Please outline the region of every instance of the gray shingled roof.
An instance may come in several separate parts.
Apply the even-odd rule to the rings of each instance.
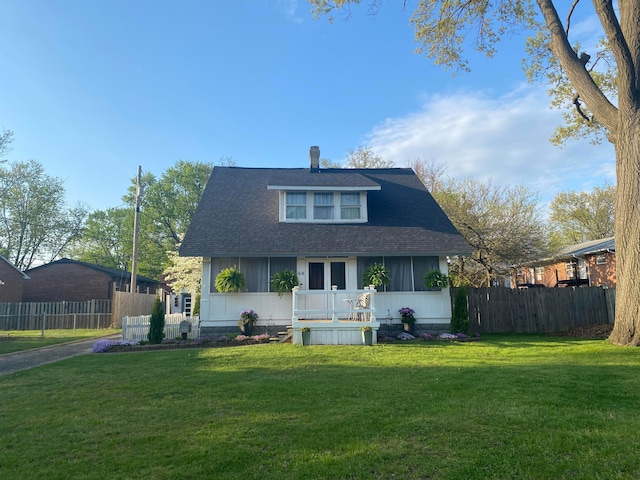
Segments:
[[[412,170],[407,168],[381,169],[323,169],[318,173],[311,173],[309,169],[273,169],[226,167],[215,166],[181,246],[180,256],[208,256],[327,255],[440,255],[471,254],[471,248],[455,228]],[[306,183],[315,186],[333,186],[382,187],[368,192],[368,205],[369,221],[363,224],[337,224],[289,223],[279,222],[278,191],[266,188],[270,185],[302,186]]]

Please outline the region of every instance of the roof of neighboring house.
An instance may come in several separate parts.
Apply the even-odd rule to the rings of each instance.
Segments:
[[[602,239],[589,241],[565,247],[564,247],[548,258],[540,259],[535,261],[529,262],[529,264],[540,263],[548,263],[556,261],[578,257],[578,258],[604,252],[610,252],[615,253],[615,236]]]
[[[4,256],[0,255],[0,261],[2,261],[9,265],[9,266],[21,275],[22,275],[24,279],[29,279],[29,276],[24,272],[20,270],[16,267],[7,259]]]
[[[181,256],[205,256],[328,255],[442,255],[471,254],[471,248],[410,168],[372,169],[304,169],[214,167],[199,204],[180,248]],[[368,191],[368,223],[288,223],[279,221],[279,194],[276,187],[306,187],[342,190],[352,187]]]
[[[53,265],[68,264],[83,266],[106,274],[115,280],[126,279],[131,277],[131,273],[125,270],[111,268],[89,263],[65,258],[45,264],[29,269],[28,272],[46,268]],[[137,281],[140,282],[140,281],[148,283],[163,284],[163,282],[148,277],[137,275]]]

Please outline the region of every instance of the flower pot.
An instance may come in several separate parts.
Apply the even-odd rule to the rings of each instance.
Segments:
[[[307,346],[310,345],[310,331],[303,331],[301,332],[302,336],[302,342],[303,346]]]
[[[415,336],[414,333],[414,323],[403,323],[403,327],[405,332],[410,333],[410,334]]]
[[[373,333],[372,329],[367,331],[362,331],[362,334],[363,344],[369,346],[373,345]]]
[[[243,334],[247,336],[251,336],[252,334],[253,328],[253,324],[251,323],[246,323],[242,325],[241,324],[240,328]]]

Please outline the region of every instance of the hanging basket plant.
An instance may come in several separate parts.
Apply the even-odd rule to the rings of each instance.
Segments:
[[[432,270],[434,271],[427,272],[424,276],[424,284],[425,288],[430,289],[440,289],[445,288],[449,286],[449,280],[448,276],[438,270]]]
[[[238,292],[244,288],[245,284],[244,274],[235,266],[221,270],[219,274],[216,276],[215,283],[216,290],[221,293],[232,293]]]
[[[388,286],[391,281],[389,269],[382,264],[374,263],[365,269],[362,275],[362,281],[364,286],[373,285],[377,288],[383,286]]]
[[[278,293],[278,296],[281,297],[286,293],[290,293],[294,287],[299,286],[299,279],[297,275],[294,271],[290,270],[286,270],[277,272],[271,277],[270,284],[272,291]]]

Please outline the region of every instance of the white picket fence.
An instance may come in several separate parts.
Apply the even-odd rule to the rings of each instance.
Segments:
[[[122,340],[143,341],[148,340],[148,336],[150,325],[150,321],[151,315],[144,315],[140,316],[126,316],[122,318]],[[175,339],[181,337],[179,326],[182,321],[187,320],[191,322],[191,331],[187,335],[187,339],[194,339],[199,337],[200,333],[200,323],[199,316],[192,316],[188,317],[182,313],[176,314],[166,314],[164,327],[165,339]]]

